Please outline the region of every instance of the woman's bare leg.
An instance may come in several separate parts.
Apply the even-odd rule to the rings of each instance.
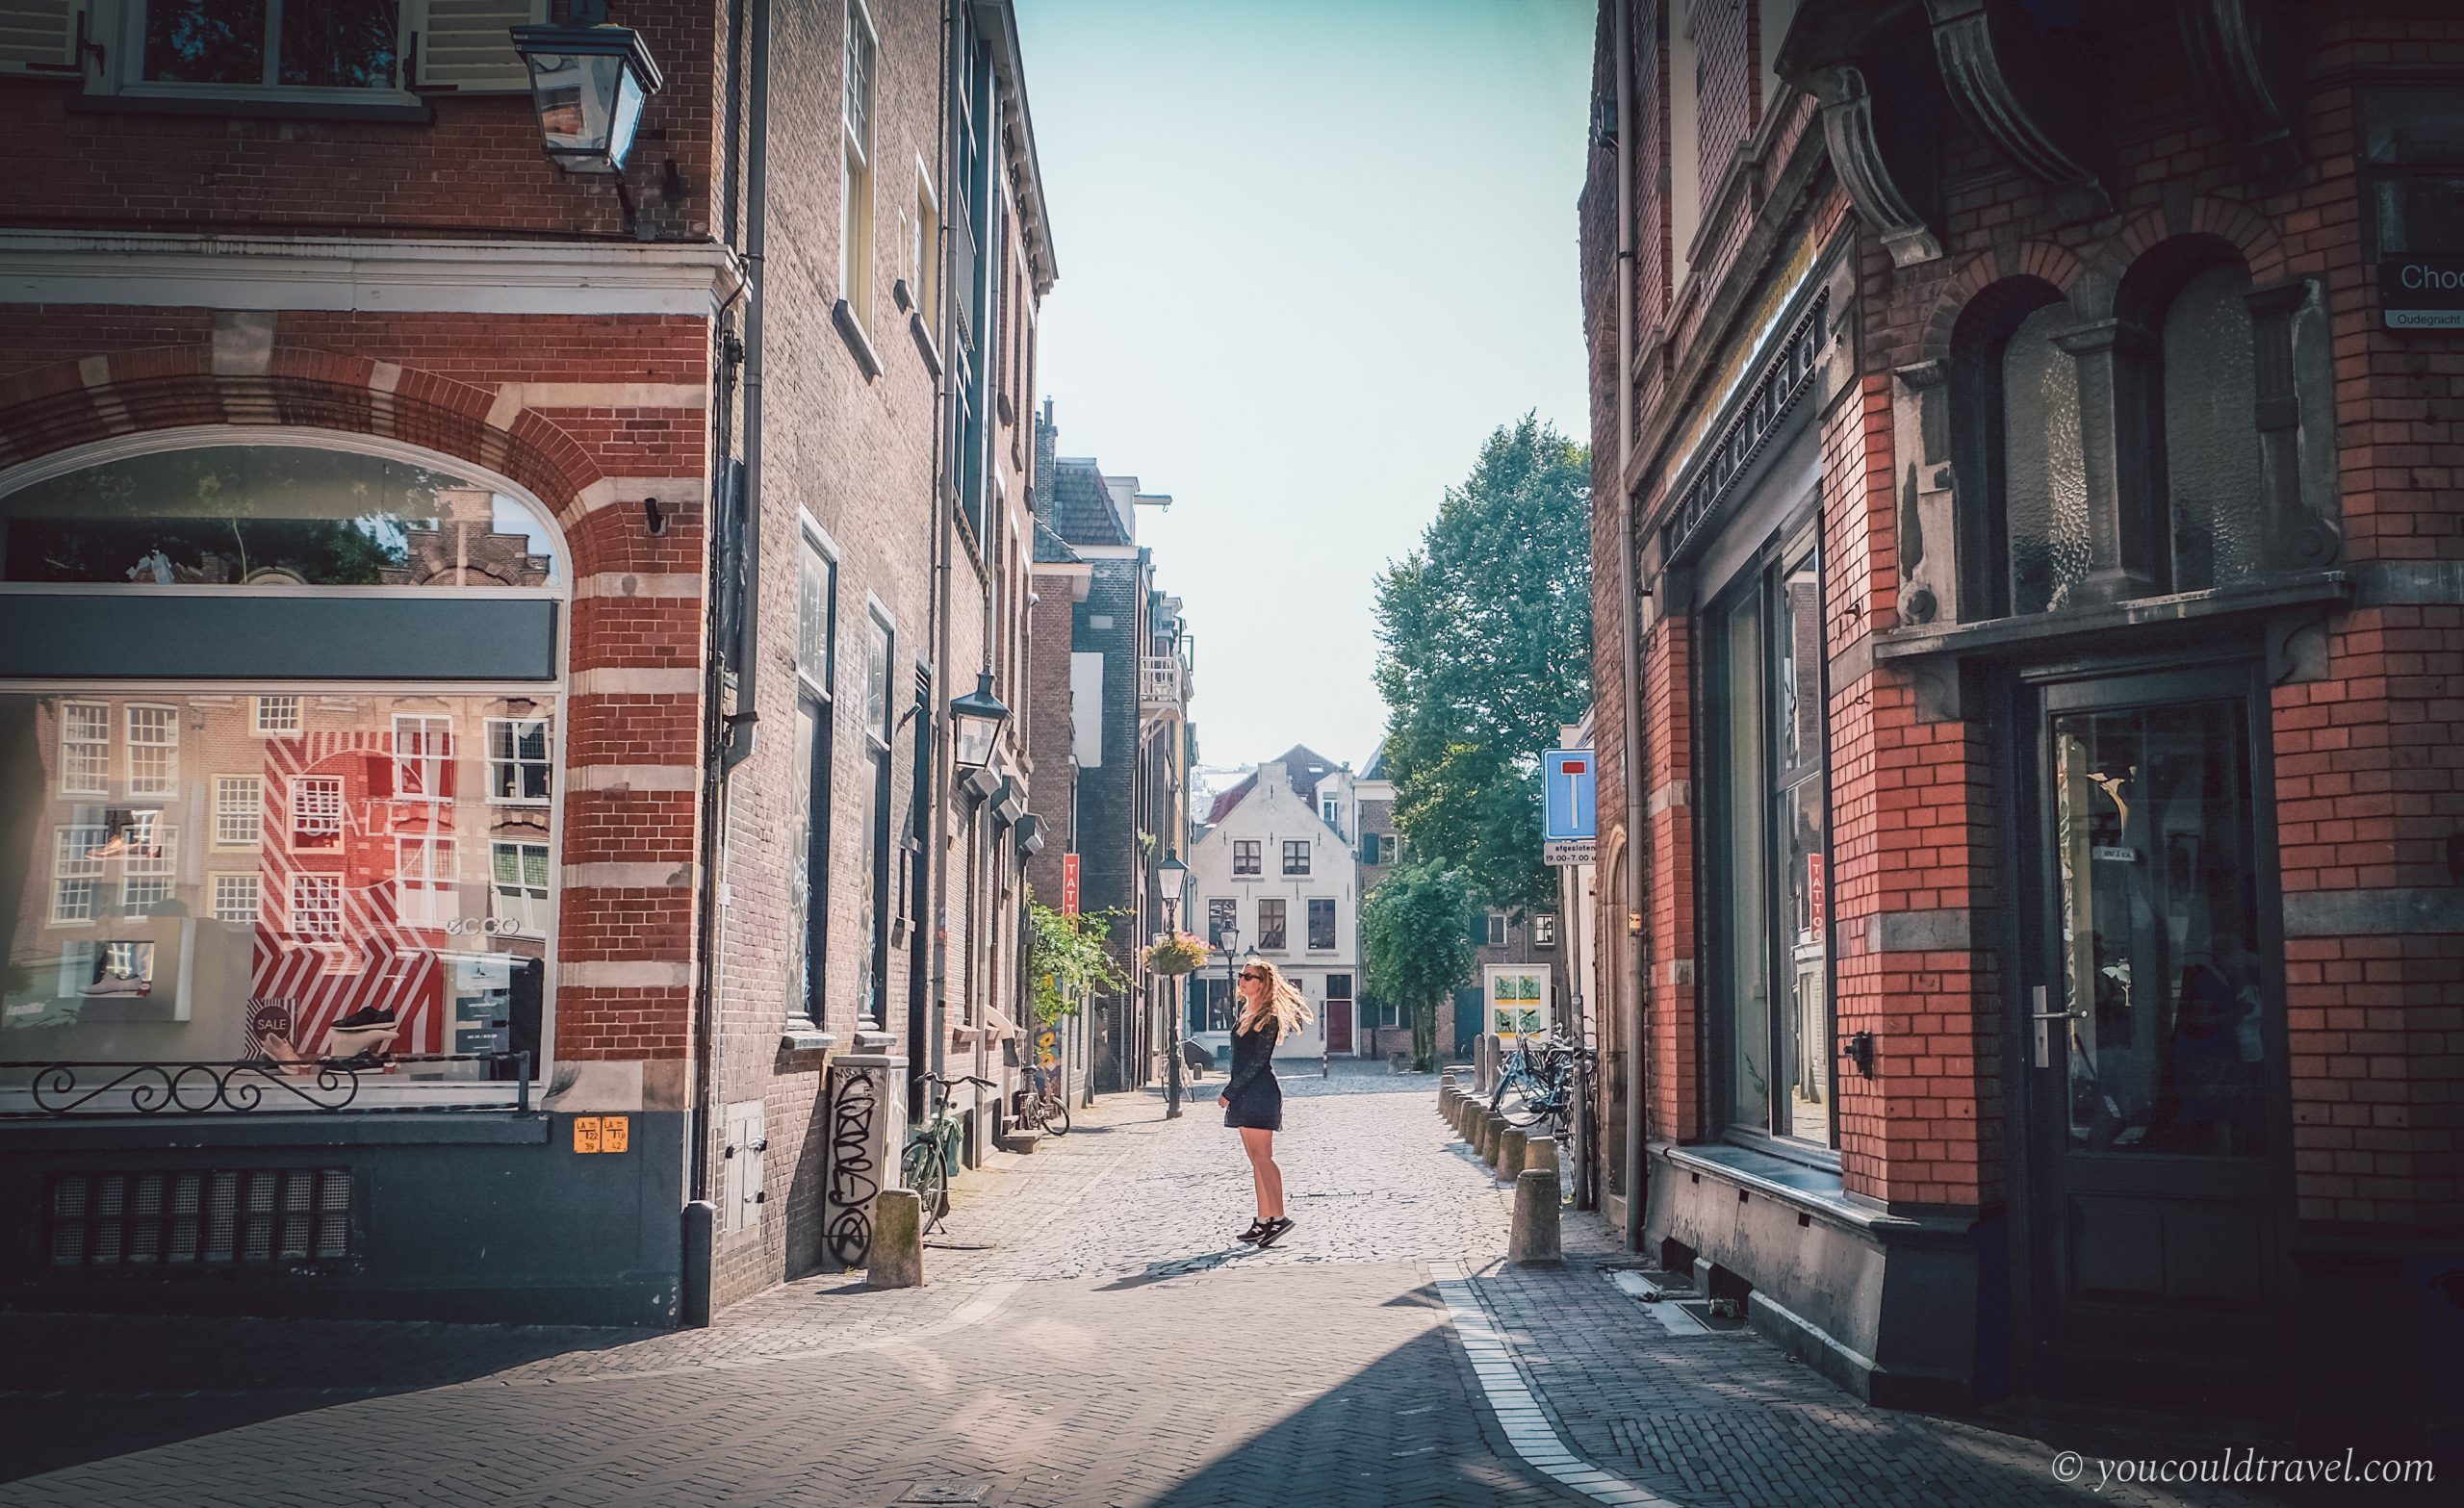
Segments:
[[[1278,1219],[1284,1215],[1284,1199],[1280,1170],[1272,1156],[1272,1131],[1257,1128],[1243,1128],[1244,1144],[1251,1160],[1256,1187],[1260,1218]]]

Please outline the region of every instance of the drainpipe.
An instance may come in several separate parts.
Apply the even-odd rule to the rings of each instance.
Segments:
[[[752,658],[739,648],[753,641],[759,515],[756,488],[760,435],[761,256],[766,225],[766,141],[770,0],[751,0],[750,28],[744,0],[733,0],[729,9],[729,57],[732,63],[750,32],[749,84],[743,127],[751,141],[743,148],[749,217],[739,253],[745,264],[743,338],[719,330],[710,499],[706,515],[710,555],[706,613],[714,629],[734,579],[744,581],[738,644],[739,713],[705,737],[699,834],[693,1088],[687,1114],[688,1161],[680,1319],[689,1327],[708,1324],[712,1307],[711,1257],[716,1236],[711,1142],[718,1010],[722,983],[717,945],[719,883],[729,773],[753,748]],[[737,228],[736,168],[741,139],[732,84],[729,107],[724,232],[732,243]],[[727,479],[732,467],[734,393],[740,381],[746,402],[743,506],[737,509]],[[715,718],[720,702],[723,647],[715,638],[704,672],[706,716]]]
[[[1622,760],[1627,816],[1625,881],[1628,995],[1632,1010],[1625,1133],[1626,1212],[1624,1241],[1630,1250],[1641,1250],[1647,1177],[1644,1163],[1646,1114],[1644,1029],[1647,1023],[1645,943],[1637,928],[1645,908],[1642,874],[1644,826],[1648,821],[1643,765],[1646,755],[1639,636],[1641,622],[1634,497],[1627,480],[1635,447],[1632,369],[1636,342],[1634,329],[1636,256],[1631,192],[1633,139],[1631,2],[1619,0],[1616,10],[1617,165],[1618,457],[1621,639],[1626,757]]]
[[[946,740],[936,738],[933,756],[929,812],[931,825],[926,853],[930,889],[919,880],[918,896],[931,908],[922,920],[931,947],[931,997],[927,1022],[929,1069],[937,1074],[946,1074],[947,1039],[948,943],[946,930],[949,866],[945,860],[954,769]],[[945,360],[936,397],[936,462],[932,492],[936,513],[936,576],[931,610],[935,667],[948,666],[956,538],[952,499],[943,482],[956,462],[949,377],[955,361]],[[959,154],[948,108],[957,50],[963,37],[956,5],[962,0],[950,0],[943,6],[943,44],[940,91],[941,176],[945,203],[963,205],[964,187],[956,181],[955,168]],[[954,300],[962,292],[952,285],[948,253],[953,217],[944,214],[939,272],[942,294],[942,336],[946,341],[953,327]],[[937,729],[946,688],[937,684],[927,714]],[[911,1075],[921,1070],[910,1063]]]

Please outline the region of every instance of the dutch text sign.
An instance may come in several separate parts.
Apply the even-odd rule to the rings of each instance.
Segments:
[[[1542,755],[1544,808],[1544,858],[1550,865],[1578,865],[1593,861],[1597,831],[1596,788],[1596,757],[1592,750],[1548,750]]]

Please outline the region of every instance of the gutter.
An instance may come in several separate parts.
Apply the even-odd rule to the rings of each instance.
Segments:
[[[1625,864],[1627,994],[1631,1009],[1624,1159],[1627,1206],[1623,1240],[1629,1250],[1640,1250],[1647,1180],[1645,1166],[1646,947],[1640,925],[1645,910],[1642,873],[1647,842],[1639,824],[1648,821],[1643,766],[1646,754],[1639,637],[1641,623],[1634,494],[1630,478],[1635,441],[1633,376],[1635,243],[1631,191],[1634,128],[1630,3],[1616,0],[1615,44],[1618,121],[1617,168],[1618,379],[1619,433],[1618,491],[1624,736],[1623,780],[1627,814]]]
[[[766,218],[766,153],[770,0],[751,0],[751,79],[746,112],[751,139],[745,175],[750,217],[744,250],[745,336],[740,343],[722,328],[712,407],[715,417],[709,524],[704,701],[706,724],[700,817],[692,1096],[688,1111],[687,1201],[682,1212],[680,1320],[688,1327],[707,1326],[712,1314],[717,1216],[711,1154],[717,1018],[723,981],[717,948],[728,775],[753,745],[750,714],[718,721],[727,649],[715,636],[733,576],[746,581],[739,645],[752,639],[755,611],[750,575],[757,561],[759,516],[755,486],[759,444],[760,287]],[[739,365],[746,390],[744,481],[732,487],[733,391]],[[736,111],[730,97],[727,236],[735,235]],[[745,0],[732,0],[729,13],[731,62],[746,29]],[[740,655],[739,705],[749,705],[752,686],[750,655]],[[740,569],[734,553],[740,545],[747,550]],[[745,501],[736,507],[737,485]]]

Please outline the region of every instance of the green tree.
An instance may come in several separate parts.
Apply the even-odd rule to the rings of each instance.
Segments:
[[[1436,1009],[1472,977],[1474,956],[1467,926],[1473,908],[1471,888],[1463,874],[1417,860],[1392,871],[1363,901],[1359,926],[1369,988],[1378,996],[1404,1005],[1412,1015],[1415,1068],[1427,1072],[1435,1057]]]
[[[1031,891],[1028,900],[1028,964],[1035,1026],[1040,1027],[1075,1011],[1091,991],[1126,989],[1131,983],[1104,946],[1118,911],[1084,912],[1071,917],[1035,900]]]
[[[1589,450],[1528,415],[1490,436],[1464,484],[1449,489],[1418,550],[1389,566],[1377,584],[1378,688],[1390,710],[1385,760],[1397,786],[1396,821],[1416,852],[1433,863],[1460,871],[1491,905],[1519,911],[1547,904],[1555,888],[1541,859],[1539,753],[1554,744],[1561,726],[1578,719],[1590,694]]]

